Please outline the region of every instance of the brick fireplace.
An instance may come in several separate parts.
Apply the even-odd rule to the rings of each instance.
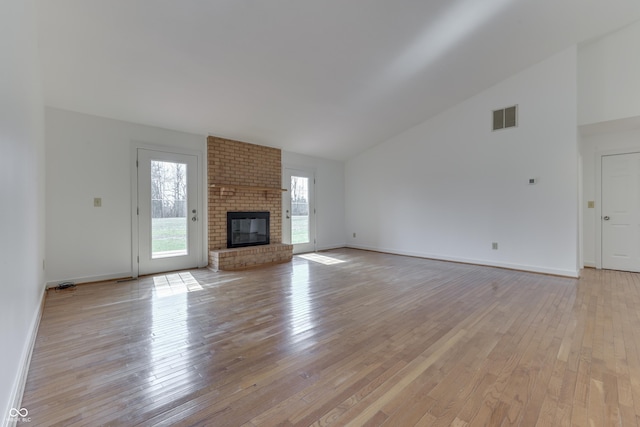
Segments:
[[[282,230],[281,151],[278,149],[210,136],[207,140],[208,183],[209,187],[208,213],[209,228],[208,232],[209,254],[209,268],[216,270],[237,270],[256,266],[290,261],[292,257],[292,245],[282,244]],[[227,248],[227,212],[265,211],[270,213],[270,243],[266,245],[233,248]]]

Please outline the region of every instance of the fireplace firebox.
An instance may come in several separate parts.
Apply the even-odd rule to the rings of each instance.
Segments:
[[[266,245],[270,243],[270,212],[227,212],[227,248],[232,248],[261,245]]]

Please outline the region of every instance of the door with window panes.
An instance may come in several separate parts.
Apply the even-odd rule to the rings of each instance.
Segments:
[[[315,250],[316,244],[315,227],[316,229],[315,218],[314,187],[315,187],[314,171],[301,169],[285,168],[283,176],[283,187],[287,189],[283,194],[283,241],[294,245],[293,252],[298,253],[311,252]]]
[[[198,156],[143,149],[138,149],[137,154],[138,186],[137,190],[138,198],[137,214],[138,222],[138,271],[140,275],[197,267],[200,259],[200,214],[198,210]]]

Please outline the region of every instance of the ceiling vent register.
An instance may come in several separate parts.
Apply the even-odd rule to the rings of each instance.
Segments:
[[[517,105],[493,111],[493,126],[492,130],[497,130],[509,128],[517,126]]]

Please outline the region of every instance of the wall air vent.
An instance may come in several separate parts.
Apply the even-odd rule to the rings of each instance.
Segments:
[[[493,125],[492,130],[498,130],[517,126],[517,105],[493,111]]]

